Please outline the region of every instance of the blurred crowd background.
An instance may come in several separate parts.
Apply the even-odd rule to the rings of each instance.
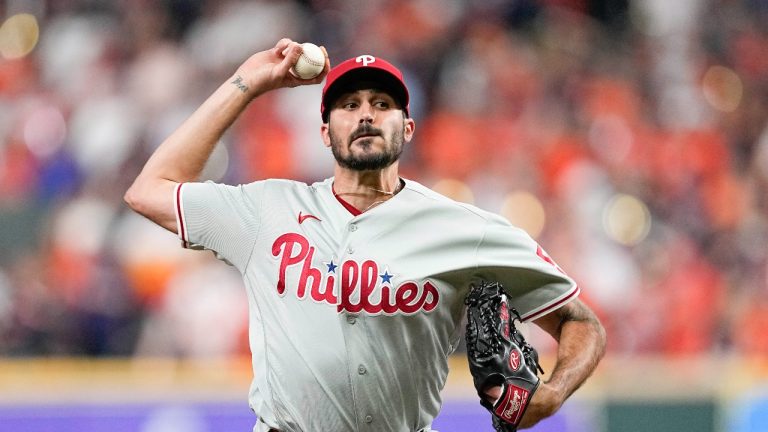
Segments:
[[[208,253],[183,250],[177,238],[131,212],[122,201],[123,193],[153,150],[250,54],[270,47],[282,37],[325,45],[334,64],[358,54],[374,54],[402,67],[411,92],[416,135],[401,164],[404,175],[458,199],[501,214],[528,231],[581,286],[583,299],[595,308],[609,331],[609,352],[624,355],[768,355],[768,121],[768,0],[381,0],[363,1],[7,0],[0,8],[0,356],[143,356],[214,357],[247,354],[245,295],[238,274]],[[205,179],[237,184],[272,176],[313,182],[331,175],[332,158],[320,141],[319,86],[274,91],[256,100],[227,134],[206,169]]]

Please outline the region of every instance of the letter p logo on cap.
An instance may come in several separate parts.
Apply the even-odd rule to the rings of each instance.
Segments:
[[[375,62],[376,58],[370,55],[362,55],[357,57],[356,57],[355,61],[357,62],[355,63],[362,63],[364,67],[369,65],[368,64]]]

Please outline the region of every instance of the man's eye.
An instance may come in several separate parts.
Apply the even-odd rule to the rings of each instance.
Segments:
[[[348,110],[351,109],[355,109],[357,106],[357,104],[353,102],[347,102],[342,105],[343,108]]]
[[[390,105],[389,104],[388,102],[384,101],[379,101],[374,104],[377,108],[386,109],[388,109]]]

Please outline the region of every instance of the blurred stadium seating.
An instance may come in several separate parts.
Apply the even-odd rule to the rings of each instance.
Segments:
[[[164,400],[145,387],[159,378],[143,369],[155,359],[167,369],[198,362],[215,371],[219,361],[240,363],[248,354],[242,284],[238,275],[208,254],[182,250],[176,238],[128,211],[121,196],[154,148],[251,52],[269,47],[282,36],[326,45],[333,63],[362,52],[380,55],[403,67],[411,92],[417,135],[402,159],[403,174],[459,199],[502,214],[531,233],[582,287],[584,300],[597,310],[609,333],[609,357],[595,379],[558,421],[557,430],[632,430],[628,423],[643,425],[643,414],[679,420],[654,430],[768,431],[766,378],[768,349],[768,0],[405,0],[346,2],[340,0],[250,1],[171,0],[101,1],[9,0],[0,5],[0,356],[8,360],[0,364],[0,432],[24,410],[76,401],[88,413],[91,395],[101,403],[134,404],[137,418],[147,419],[139,401],[187,401],[200,416],[244,408],[247,372],[231,381],[189,384],[209,389],[191,400],[183,398],[185,383]],[[275,91],[254,102],[228,133],[206,169],[205,178],[234,184],[267,177],[290,177],[310,182],[329,176],[332,159],[320,142],[319,87]],[[630,388],[636,369],[654,371],[654,386],[681,380],[702,393]],[[148,430],[162,430],[190,411],[181,405]],[[127,396],[121,390],[138,366],[143,390]],[[56,382],[75,384],[77,397],[57,397]],[[534,330],[532,338],[545,354],[552,354],[553,343]],[[96,397],[89,390],[93,372],[105,380]],[[448,400],[471,398],[472,391],[458,385]],[[39,366],[66,372],[41,381]],[[206,430],[202,420],[186,430]],[[691,380],[684,380],[689,365],[695,365]],[[725,367],[727,380],[715,374]]]

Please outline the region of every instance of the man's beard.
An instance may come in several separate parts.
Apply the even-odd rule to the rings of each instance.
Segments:
[[[388,146],[378,153],[368,153],[361,155],[355,155],[352,151],[350,143],[357,138],[364,135],[376,135],[362,138],[360,144],[363,146],[368,146],[373,144],[365,144],[365,140],[372,141],[377,135],[387,141],[382,130],[374,127],[367,123],[362,123],[348,138],[346,143],[331,131],[329,133],[332,153],[339,165],[345,168],[357,171],[379,170],[387,167],[398,160],[403,150],[404,136],[402,129],[395,130],[392,135]],[[341,153],[341,145],[347,145],[349,152],[346,156]]]

